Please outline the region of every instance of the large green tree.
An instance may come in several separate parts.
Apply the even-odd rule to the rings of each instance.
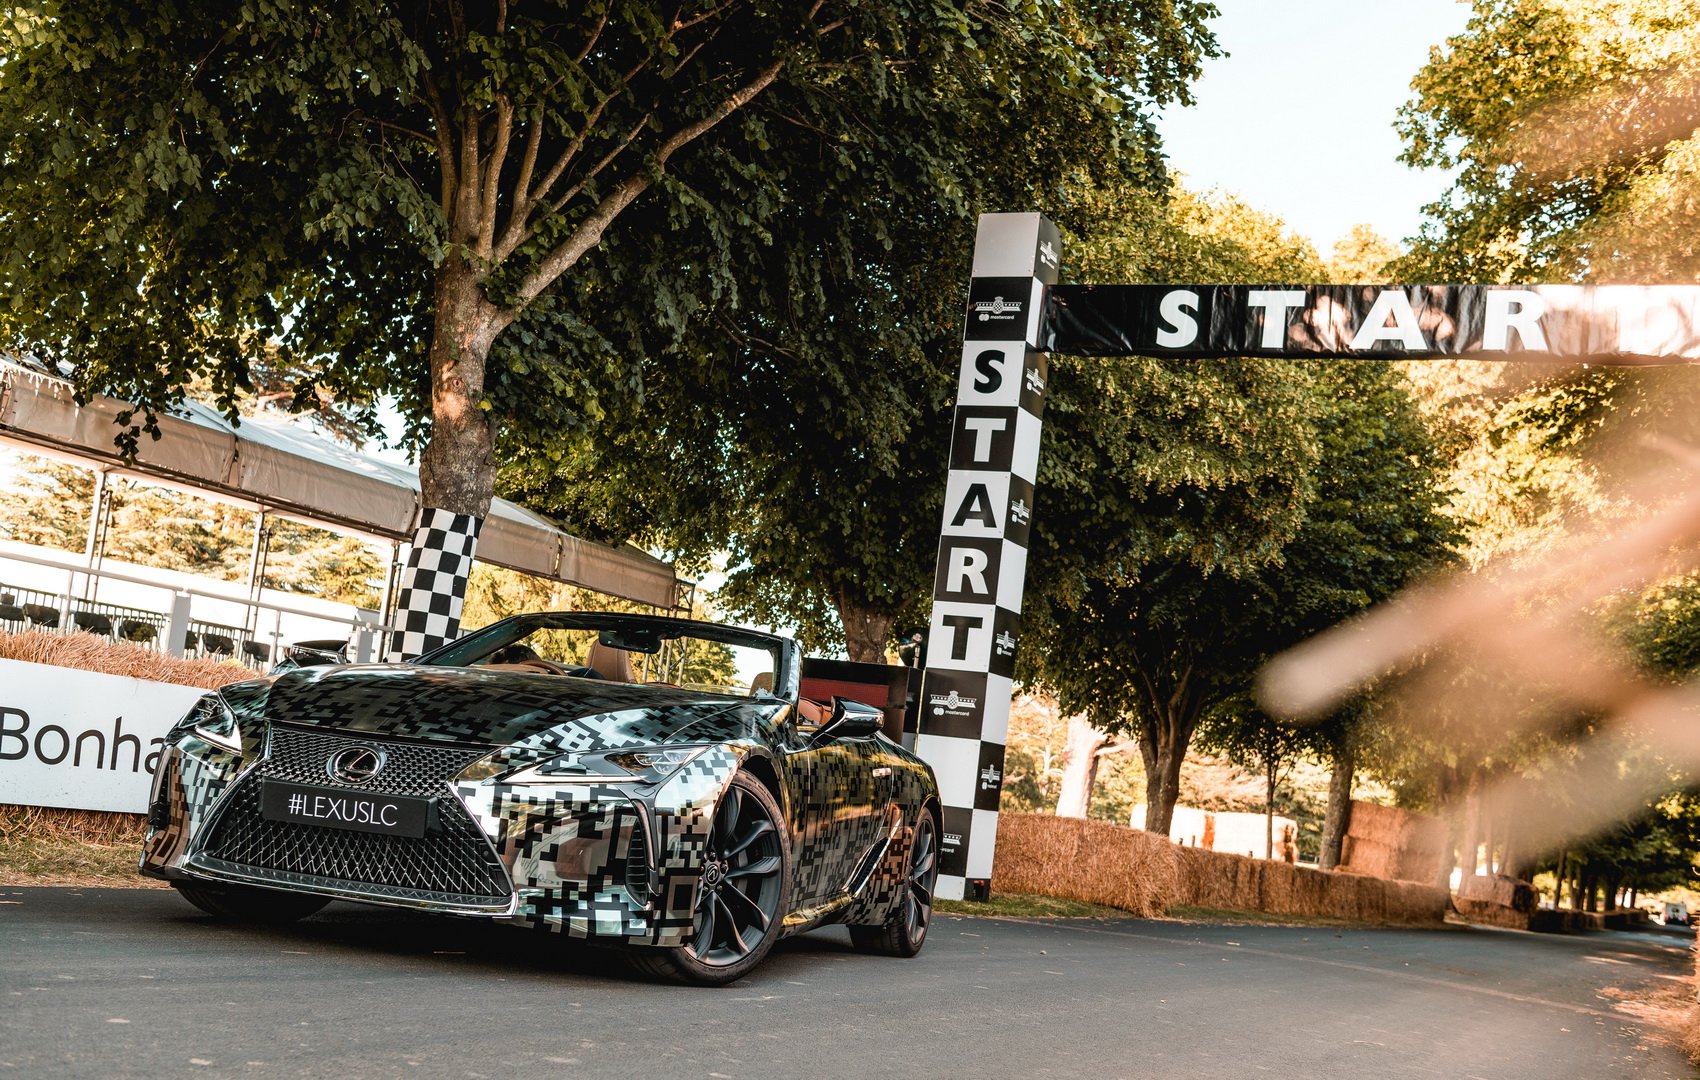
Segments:
[[[749,247],[737,294],[714,299],[696,312],[685,340],[644,368],[642,403],[608,418],[592,440],[564,447],[561,440],[513,447],[502,477],[507,490],[596,534],[646,537],[685,557],[730,553],[729,575],[719,597],[745,618],[796,627],[811,647],[844,645],[854,659],[880,660],[895,620],[922,619],[934,558],[975,215],[987,210],[1042,206],[1067,227],[1088,233],[1106,211],[1099,192],[1110,187],[1123,194],[1121,214],[1161,222],[1167,184],[1146,106],[1182,98],[1208,43],[1200,5],[1139,2],[1057,4],[1051,17],[1082,43],[1084,85],[1103,88],[1092,96],[1052,73],[1045,51],[1019,51],[993,67],[965,69],[951,57],[930,58],[907,69],[904,76],[951,132],[955,148],[938,156],[928,183],[893,185],[873,167],[845,171],[836,158],[811,159],[812,132],[777,123],[768,132],[774,156],[787,162],[781,211],[764,219],[768,240]],[[864,96],[857,109],[874,128],[902,125],[905,107]]]
[[[157,410],[202,376],[227,409],[262,351],[307,374],[297,386],[359,400],[394,392],[422,438],[421,479],[425,504],[479,517],[487,511],[502,428],[529,442],[591,428],[641,383],[637,361],[675,344],[704,305],[737,322],[748,268],[799,232],[836,261],[795,259],[791,301],[832,294],[830,273],[858,274],[888,237],[880,219],[889,201],[939,202],[960,220],[977,115],[1042,99],[1082,119],[1119,109],[1196,64],[1203,5],[1192,0],[1099,0],[1076,7],[972,0],[682,3],[657,0],[495,2],[151,3],[50,4],[14,11],[2,22],[7,60],[0,68],[0,331],[17,344],[68,366],[81,392],[108,391]]]

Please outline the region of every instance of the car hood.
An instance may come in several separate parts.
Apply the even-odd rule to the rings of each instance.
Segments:
[[[549,735],[548,742],[586,748],[617,747],[678,740],[719,741],[753,736],[758,725],[777,711],[778,703],[710,695],[683,689],[630,685],[562,676],[411,665],[359,665],[299,669],[277,676],[267,692],[263,713],[268,721],[364,734],[501,747]]]

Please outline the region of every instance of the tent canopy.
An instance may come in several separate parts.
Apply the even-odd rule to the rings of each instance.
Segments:
[[[134,407],[116,399],[100,396],[78,407],[70,383],[31,368],[0,359],[0,440],[57,453],[121,475],[162,482],[246,503],[308,521],[392,541],[411,542],[422,508],[417,470],[363,455],[301,423],[261,418],[245,418],[237,428],[213,410],[192,401],[158,418],[161,438],[140,437],[136,461],[127,463],[114,446],[119,414]],[[632,546],[612,547],[573,537],[547,518],[505,500],[495,499],[480,534],[478,560],[657,607],[670,608],[677,604],[676,579],[672,567]]]

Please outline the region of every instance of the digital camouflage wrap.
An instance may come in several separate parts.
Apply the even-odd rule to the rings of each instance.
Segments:
[[[740,771],[765,785],[781,808],[790,873],[781,934],[837,922],[876,926],[890,920],[902,900],[911,831],[920,814],[937,815],[937,790],[927,765],[881,734],[836,739],[799,724],[795,697],[744,697],[522,672],[410,665],[367,665],[299,669],[211,693],[171,732],[157,768],[141,871],[166,880],[259,886],[494,920],[622,945],[678,947],[691,936],[716,809]],[[266,785],[294,785],[330,802],[392,799],[429,807],[418,836],[268,819]],[[677,757],[642,773],[619,774],[597,756],[656,749],[675,749]],[[376,763],[375,771],[350,779],[343,767]]]

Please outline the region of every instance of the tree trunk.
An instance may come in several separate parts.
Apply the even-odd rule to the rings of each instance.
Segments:
[[[1266,860],[1273,860],[1273,821],[1274,801],[1277,784],[1278,763],[1272,759],[1265,762],[1266,796],[1265,804],[1266,832]]]
[[[1068,740],[1064,755],[1062,778],[1055,816],[1084,819],[1089,816],[1091,795],[1099,762],[1098,751],[1108,742],[1108,735],[1091,725],[1085,714],[1076,714],[1068,718]]]
[[[1468,781],[1464,798],[1462,835],[1459,847],[1459,861],[1460,879],[1457,891],[1460,895],[1470,895],[1474,886],[1475,872],[1479,862],[1481,820],[1480,807],[1480,775],[1472,775]]]
[[[1183,737],[1173,724],[1156,724],[1148,721],[1144,726],[1144,734],[1138,743],[1147,778],[1147,798],[1145,830],[1166,837],[1170,832],[1174,808],[1178,798],[1180,773],[1190,739],[1191,723],[1186,724]]]
[[[1462,815],[1455,799],[1458,786],[1458,779],[1455,767],[1447,767],[1440,770],[1437,780],[1437,796],[1445,809],[1443,815],[1447,836],[1434,885],[1441,889],[1450,889],[1450,876],[1456,865],[1456,854],[1461,848]]]
[[[1480,866],[1490,880],[1496,873],[1495,851],[1498,839],[1496,829],[1497,809],[1491,796],[1484,790],[1479,790],[1477,794],[1477,814],[1481,836],[1480,840],[1482,855]],[[1485,783],[1481,786],[1485,789],[1491,784]]]
[[[1329,798],[1322,834],[1319,855],[1320,869],[1334,869],[1339,865],[1343,851],[1343,841],[1350,827],[1351,801],[1355,770],[1355,748],[1348,737],[1333,747],[1333,766],[1330,777]]]
[[[886,663],[886,651],[894,616],[859,604],[841,594],[837,599],[837,608],[845,636],[847,655],[851,661],[881,664]]]
[[[432,390],[432,428],[420,460],[421,511],[408,561],[402,575],[388,654],[390,661],[409,659],[441,646],[459,635],[459,622],[480,528],[492,502],[494,481],[493,430],[487,413],[480,407],[489,348],[504,322],[501,312],[485,300],[476,277],[460,258],[452,257],[439,268],[434,285],[435,320],[429,354]]]
[[[1502,802],[1498,831],[1500,839],[1500,856],[1498,866],[1500,873],[1514,878],[1525,879],[1529,876],[1521,865],[1519,852],[1516,845],[1517,835],[1517,799],[1508,796]]]
[[[1567,852],[1561,849],[1558,856],[1558,860],[1554,872],[1554,910],[1560,908],[1562,904],[1565,880]]]
[[[432,427],[420,460],[421,497],[424,505],[482,519],[489,513],[494,481],[493,428],[488,415],[481,407],[488,354],[499,328],[506,324],[501,312],[484,298],[479,281],[461,260],[452,256],[438,269],[434,286],[434,323],[429,353],[432,397]]]

